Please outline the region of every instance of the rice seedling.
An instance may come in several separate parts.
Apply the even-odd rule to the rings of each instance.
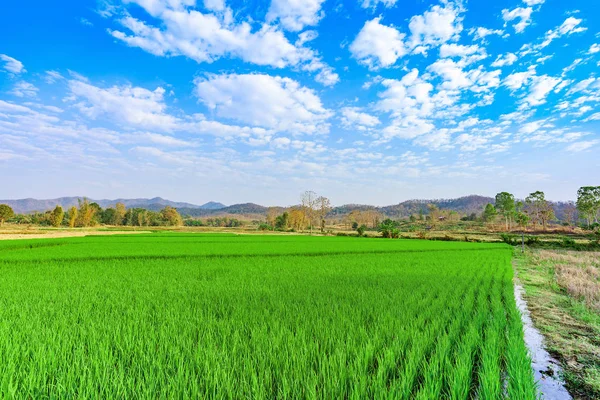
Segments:
[[[131,398],[328,398],[422,398],[535,398],[536,392],[512,291],[511,250],[506,245],[293,236],[253,236],[176,234],[141,235],[0,242],[0,398]]]

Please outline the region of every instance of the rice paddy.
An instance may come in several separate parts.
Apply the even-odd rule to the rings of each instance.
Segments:
[[[0,242],[0,398],[106,398],[339,399],[387,398],[400,399],[535,399],[537,394],[513,293],[510,246],[490,244],[334,237],[171,234],[150,234]]]

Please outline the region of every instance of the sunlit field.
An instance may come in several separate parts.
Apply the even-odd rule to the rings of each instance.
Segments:
[[[511,249],[506,245],[334,237],[172,234],[150,234],[0,242],[0,398],[229,398],[234,399],[287,398],[352,399],[372,398],[533,399],[536,392],[512,288]]]

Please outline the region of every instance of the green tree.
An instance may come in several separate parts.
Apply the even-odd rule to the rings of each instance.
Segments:
[[[496,195],[495,200],[495,207],[499,214],[505,218],[506,230],[510,230],[512,220],[515,212],[515,200],[513,195],[507,192],[501,192]]]
[[[114,216],[113,219],[112,224],[115,225],[123,225],[125,221],[125,216],[127,211],[126,207],[124,203],[118,202],[120,203],[116,203]]]
[[[77,207],[73,206],[70,209],[69,207],[68,216],[68,223],[70,228],[74,228],[77,222],[78,215],[78,211]]]
[[[490,222],[494,221],[497,215],[497,213],[496,209],[493,205],[488,203],[485,208],[484,212],[483,213],[483,220],[486,222]]]
[[[275,229],[280,230],[287,230],[289,226],[289,216],[288,212],[284,212],[284,213],[276,217],[274,221],[274,225]]]
[[[398,230],[397,225],[393,220],[389,219],[385,219],[378,227],[378,231],[382,233],[382,237],[387,238],[391,238],[391,239],[399,237],[400,233],[399,228]]]
[[[357,228],[356,229],[357,232],[359,236],[363,236],[367,228],[367,227],[364,223]]]
[[[9,205],[5,204],[0,204],[0,226],[2,226],[6,220],[10,219],[11,218],[15,215],[13,210]]]
[[[53,227],[58,227],[62,224],[64,217],[64,213],[65,215],[63,208],[59,205],[57,205],[51,213],[50,216],[50,221]]]
[[[586,219],[588,227],[594,222],[598,222],[598,212],[600,209],[600,186],[585,186],[578,189],[576,207],[582,217]]]
[[[161,217],[165,224],[169,226],[180,226],[184,223],[181,216],[176,209],[170,206],[167,206],[160,211]]]

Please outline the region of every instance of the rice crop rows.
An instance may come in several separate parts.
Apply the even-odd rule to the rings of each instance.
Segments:
[[[536,399],[536,389],[512,290],[511,249],[505,245],[371,239],[292,236],[243,236],[178,234],[72,238],[52,240],[8,241],[0,243],[0,398],[185,398],[260,399],[283,398],[330,399],[334,398],[453,399]]]

